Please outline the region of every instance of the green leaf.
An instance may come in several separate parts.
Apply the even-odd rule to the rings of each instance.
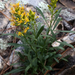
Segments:
[[[37,67],[37,58],[35,57],[32,61],[32,65],[35,67]]]
[[[38,58],[41,62],[43,59],[43,58],[42,54],[39,53],[38,56]]]
[[[51,66],[47,66],[48,70],[52,70],[52,67]]]
[[[41,15],[45,21],[47,25],[48,25],[48,24],[41,10],[37,7],[36,8],[37,10]]]
[[[9,43],[7,44],[17,47],[23,46],[22,47],[25,45],[21,44],[13,43]]]
[[[45,60],[49,58],[49,55],[46,55],[44,59],[45,59]]]
[[[40,13],[44,20],[45,20],[45,18],[41,10],[37,7],[36,8],[39,13]]]
[[[19,54],[20,58],[24,58],[23,53],[22,55],[19,51],[18,54]]]
[[[19,38],[20,39],[22,38],[15,33],[11,34],[13,33],[7,33],[9,34],[4,34],[0,35],[1,36],[5,35],[9,35]]]
[[[59,17],[56,22],[53,28],[53,31],[55,29],[61,20],[61,18]]]
[[[38,32],[41,27],[41,23],[38,23],[37,30]]]
[[[57,13],[55,15],[53,25],[54,25],[57,20],[58,17],[61,10],[60,8]]]
[[[58,64],[59,62],[59,60],[55,58],[54,59]]]
[[[47,70],[49,69],[47,67],[43,65],[44,69]]]
[[[37,33],[36,37],[37,39],[39,35],[40,35],[44,28],[44,26],[42,26]]]
[[[60,59],[68,62],[68,60],[64,58],[62,58]]]
[[[75,31],[68,31],[64,30],[66,31],[56,30],[54,31],[64,32],[71,33],[75,33]]]
[[[65,45],[63,46],[68,46],[73,48],[75,47],[70,44],[64,41],[62,42],[56,41],[59,42],[61,44]]]
[[[57,50],[58,49],[64,50],[64,48],[60,46],[55,47],[53,48]]]
[[[52,40],[51,38],[52,44],[55,40],[56,42],[56,35],[51,28]]]
[[[53,56],[57,58],[63,56],[61,54],[57,54]]]
[[[15,65],[20,64],[19,61],[18,63],[14,63],[9,66],[11,66]]]
[[[47,37],[52,39],[54,38],[50,35],[41,35],[39,36]]]
[[[30,53],[30,50],[28,54],[28,59],[31,64],[32,61]]]
[[[3,75],[8,75],[12,73],[17,73],[24,70],[23,68],[17,68],[19,69],[15,69]]]
[[[27,75],[27,71],[32,67],[31,64],[27,66],[25,70],[25,75]]]

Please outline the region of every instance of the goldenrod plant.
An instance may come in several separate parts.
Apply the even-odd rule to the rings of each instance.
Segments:
[[[51,65],[56,61],[58,64],[59,62],[59,60],[57,59],[61,58],[62,55],[56,52],[60,51],[58,50],[60,49],[64,50],[63,46],[67,45],[73,48],[73,46],[69,44],[68,44],[65,42],[58,42],[61,44],[57,47],[52,47],[52,43],[56,41],[56,35],[58,34],[54,33],[54,31],[55,29],[58,24],[61,20],[61,19],[62,18],[58,17],[61,10],[60,9],[55,11],[56,5],[56,4],[58,0],[51,0],[50,6],[49,4],[48,7],[51,13],[51,17],[50,24],[48,24],[46,19],[45,18],[43,14],[39,8],[37,8],[37,11],[40,12],[40,13],[44,19],[48,26],[47,31],[46,29],[46,34],[40,34],[42,33],[44,29],[44,25],[42,26],[41,27],[40,22],[37,26],[36,19],[37,18],[39,17],[34,14],[36,13],[31,10],[29,12],[27,11],[26,10],[24,6],[20,6],[19,3],[13,4],[11,4],[11,17],[10,21],[13,23],[11,24],[17,27],[16,33],[12,34],[9,34],[18,38],[22,41],[22,44],[10,43],[9,44],[14,46],[14,48],[16,48],[20,46],[24,47],[23,51],[22,49],[23,53],[18,52],[18,53],[20,57],[20,63],[24,65],[20,67],[19,67],[16,69],[14,69],[8,73],[4,74],[5,75],[9,75],[10,73],[14,73],[22,71],[24,75],[36,75],[34,74],[38,75],[40,73],[41,75],[45,75],[43,74],[48,70],[52,70],[52,69]],[[49,32],[51,32],[50,36],[49,33]],[[17,29],[20,28],[20,30]],[[66,60],[65,58],[64,60]]]

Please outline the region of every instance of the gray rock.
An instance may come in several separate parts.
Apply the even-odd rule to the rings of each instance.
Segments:
[[[40,1],[40,0],[35,0],[37,1],[33,0],[18,0],[14,1],[16,0],[11,0],[11,2],[15,3],[16,1],[16,3],[20,1],[21,4],[28,4],[26,3],[33,5],[33,6],[37,6],[38,8],[38,5]],[[42,1],[44,0],[41,0]]]
[[[19,61],[19,55],[17,54],[18,52],[23,53],[22,50],[25,48],[21,47],[19,47],[14,50],[12,52],[10,56],[9,60],[7,64],[10,65],[16,63],[20,63],[18,64],[13,65],[14,69],[15,68],[22,66],[22,65]],[[20,41],[19,39],[18,44],[22,44],[21,39]]]
[[[0,72],[2,70],[5,65],[6,62],[4,62],[2,57],[0,55]]]
[[[69,33],[69,39],[74,42],[75,42],[75,33]],[[75,26],[74,28],[70,31],[75,31]]]
[[[66,69],[61,73],[57,75],[75,75],[75,66],[74,64],[71,68]]]
[[[62,21],[64,26],[69,30],[73,29],[72,28],[72,26],[68,24],[64,19],[63,21]]]
[[[0,14],[0,31],[1,29],[0,33],[2,33],[3,32],[9,21],[1,12]],[[1,30],[2,28],[3,30]]]
[[[60,14],[64,20],[65,19],[66,21],[70,21],[75,20],[75,13],[74,15],[73,10],[69,9],[65,9],[61,10]]]

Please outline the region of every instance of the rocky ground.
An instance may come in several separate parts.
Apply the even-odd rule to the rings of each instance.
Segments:
[[[10,12],[9,14],[10,8],[10,3],[15,3],[19,1],[20,1],[21,4],[27,5],[26,9],[29,10],[31,9],[32,10],[36,12],[36,16],[37,15],[40,17],[37,19],[37,23],[40,22],[44,24],[45,24],[45,28],[46,30],[47,26],[44,22],[42,18],[38,13],[36,9],[36,7],[39,7],[42,11],[47,19],[49,20],[50,19],[49,15],[50,17],[49,11],[47,7],[47,6],[50,2],[50,0],[40,0],[42,1],[38,0],[0,0],[0,36],[3,33],[14,33],[16,29],[14,26],[11,26],[11,22],[9,21],[10,17]],[[1,36],[0,39],[0,75],[3,75],[4,72],[9,71],[5,69],[9,69],[11,64],[15,62],[18,62],[17,58],[18,59],[19,58],[16,54],[15,52],[17,51],[21,52],[22,48],[23,47],[18,47],[18,48],[12,51],[11,49],[13,48],[6,44],[9,42],[15,42],[14,38],[13,40],[11,36],[8,36],[4,35],[6,36]],[[59,16],[60,17],[64,18],[63,19],[58,25],[56,29],[59,30],[68,30],[75,31],[75,0],[59,0],[57,4],[57,9],[62,8],[61,12]],[[67,49],[69,48],[65,49],[66,50],[67,50],[67,51],[62,55],[64,56],[71,55],[71,58],[69,58],[69,62],[66,70],[66,72],[64,68],[64,72],[63,72],[58,75],[75,75],[75,72],[72,71],[75,69],[75,48],[73,51],[73,49],[69,49],[68,51]],[[75,34],[69,33],[70,34],[66,33],[59,33],[59,35],[57,35],[58,41],[67,41],[65,42],[70,43],[74,45],[75,45]],[[57,46],[60,44],[56,42],[55,43],[54,41],[53,46]],[[20,40],[17,40],[15,41],[19,44],[23,43]],[[20,65],[21,64],[13,66],[13,68],[19,67]],[[74,74],[69,74],[68,71],[68,69],[70,73],[70,71]],[[17,61],[15,61],[16,59]]]

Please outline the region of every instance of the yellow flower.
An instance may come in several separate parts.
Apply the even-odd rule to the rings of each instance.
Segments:
[[[27,31],[27,29],[25,29],[24,32],[25,34]]]
[[[23,17],[23,12],[21,15],[21,20]]]
[[[56,9],[56,4],[54,6]]]
[[[11,10],[11,14],[12,12],[14,15],[15,11],[16,10]]]
[[[9,8],[12,10],[13,10],[13,7]]]
[[[35,16],[37,17],[35,19],[39,18],[39,16]]]
[[[13,5],[14,9],[16,6],[14,3]]]
[[[24,7],[22,5],[21,10],[24,10]]]
[[[19,23],[22,23],[24,21],[20,20]]]
[[[25,17],[25,12],[23,14]]]
[[[9,20],[12,22],[15,20],[11,19]]]
[[[29,28],[30,27],[28,27],[24,29],[24,33],[26,33]]]
[[[19,26],[21,24],[19,23],[16,25]]]
[[[21,15],[21,11],[18,11],[18,15]]]
[[[27,13],[27,16],[29,16],[29,13]]]
[[[22,32],[18,32],[18,36],[23,36]]]
[[[16,21],[19,21],[19,18],[17,18]]]
[[[29,20],[26,16],[25,21],[26,23],[30,21]]]
[[[15,23],[13,22],[10,24],[13,26],[15,26]]]
[[[16,19],[17,18],[12,15],[11,17],[12,19]]]
[[[25,28],[28,30],[29,28],[30,27]]]
[[[19,7],[19,3],[21,2],[19,2],[15,4],[17,5],[15,6]]]

